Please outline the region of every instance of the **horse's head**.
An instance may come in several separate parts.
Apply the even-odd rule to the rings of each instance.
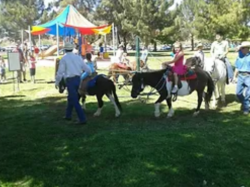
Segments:
[[[194,66],[203,68],[204,65],[203,65],[201,60],[200,57],[191,57],[187,59],[186,58],[186,62],[185,65],[189,67],[190,67]]]
[[[59,93],[63,93],[66,88],[66,83],[64,79],[63,77],[59,83]]]
[[[142,74],[140,73],[135,73],[135,74],[132,79],[132,84],[131,97],[133,98],[137,98],[138,95],[144,90],[144,86]]]

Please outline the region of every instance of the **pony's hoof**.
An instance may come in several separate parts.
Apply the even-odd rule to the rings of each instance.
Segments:
[[[120,117],[120,113],[118,114],[115,115],[116,118]]]
[[[212,109],[216,109],[217,108],[216,105],[213,104],[211,107]]]
[[[222,107],[226,107],[227,106],[226,101],[222,101],[221,104]]]
[[[201,112],[197,111],[195,113],[194,111],[193,117],[199,116],[197,115]]]
[[[94,112],[94,117],[99,117],[100,115],[100,113],[96,112],[95,114]]]
[[[168,118],[172,118],[174,116],[172,114],[168,114],[167,117]]]
[[[209,110],[209,104],[208,106],[206,103],[205,108],[206,111]]]
[[[160,117],[160,113],[155,113],[155,117],[157,118]]]
[[[82,104],[82,109],[86,111],[86,105],[84,104]]]

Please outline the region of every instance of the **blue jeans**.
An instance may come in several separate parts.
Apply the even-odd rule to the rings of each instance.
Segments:
[[[228,59],[229,58],[225,58],[225,62],[227,67],[228,74],[228,78],[232,80],[234,75],[234,72],[232,67]]]
[[[78,76],[70,78],[68,78],[66,80],[66,85],[68,90],[67,105],[66,114],[66,118],[71,118],[73,109],[74,107],[76,111],[80,122],[86,122],[86,118],[84,113],[80,105],[79,100],[78,90],[80,83],[80,77]]]
[[[239,73],[238,77],[236,90],[236,94],[240,102],[242,103],[244,113],[245,112],[249,112],[249,107],[250,91],[250,75],[243,75]],[[244,97],[243,93],[246,87],[245,95]]]

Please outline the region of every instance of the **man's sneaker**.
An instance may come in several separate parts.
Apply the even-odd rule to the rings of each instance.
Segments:
[[[86,121],[82,122],[81,121],[77,121],[73,124],[78,125],[86,125],[88,123]]]
[[[174,94],[177,93],[178,89],[177,85],[176,87],[175,85],[173,89],[172,90],[173,95]]]
[[[62,118],[67,121],[73,120],[71,119],[73,118],[64,117]]]
[[[248,115],[250,113],[248,111],[244,111],[243,113],[244,115]]]

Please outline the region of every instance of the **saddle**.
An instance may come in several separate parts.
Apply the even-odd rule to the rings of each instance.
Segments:
[[[220,60],[225,64],[226,70],[226,78],[227,76],[226,80],[226,84],[228,85],[229,83],[228,70],[226,62],[226,57],[220,58]]]
[[[132,68],[127,65],[123,63],[124,64],[120,63],[116,63],[117,66],[122,69],[127,70]]]
[[[183,75],[178,75],[178,86],[179,90],[182,86],[181,80],[182,81],[186,81],[193,80],[197,78],[197,75],[193,69],[188,69],[186,73]],[[172,71],[169,71],[167,74],[168,80],[169,82],[173,82],[174,78],[174,75]]]
[[[98,77],[97,73],[96,72],[94,73],[90,76],[86,77],[85,79],[80,82],[80,87],[79,85],[78,93],[81,95],[86,95],[87,93],[87,91],[90,86],[91,81],[94,80],[94,85],[92,82],[93,87],[94,86],[96,81],[96,77]]]

